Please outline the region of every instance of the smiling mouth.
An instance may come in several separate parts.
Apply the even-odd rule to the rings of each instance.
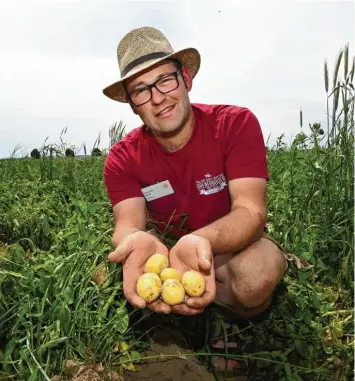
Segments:
[[[174,109],[175,105],[171,105],[173,106],[170,106],[166,108],[159,113],[158,112],[157,117],[166,115],[167,114]]]

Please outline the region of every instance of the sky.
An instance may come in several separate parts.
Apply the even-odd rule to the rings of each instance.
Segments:
[[[354,56],[354,2],[342,0],[270,0],[220,1],[214,0],[159,1],[79,0],[0,0],[0,158],[9,157],[16,146],[20,147],[18,155],[24,155],[46,143],[60,143],[61,132],[67,127],[67,131],[62,138],[66,144],[75,146],[79,153],[83,143],[91,150],[97,138],[101,137],[100,148],[108,148],[109,128],[113,123],[123,121],[127,132],[141,124],[139,117],[133,114],[129,106],[112,100],[102,94],[103,88],[119,79],[120,75],[116,55],[116,48],[121,38],[132,29],[143,26],[150,26],[160,29],[167,37],[175,50],[190,47],[198,48],[202,58],[200,70],[194,81],[190,96],[191,103],[232,104],[247,107],[255,113],[261,125],[266,143],[270,146],[283,133],[287,144],[300,131],[299,112],[302,107],[305,132],[309,123],[326,121],[326,97],[323,72],[324,60],[327,59],[331,73],[339,50],[349,43],[350,55]]]

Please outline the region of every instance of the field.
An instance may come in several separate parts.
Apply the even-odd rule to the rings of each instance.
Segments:
[[[354,228],[353,146],[354,142],[354,61],[349,62],[348,49],[344,47],[331,76],[325,63],[324,72],[327,125],[316,123],[305,129],[300,112],[300,133],[287,145],[281,135],[274,146],[268,146],[268,160],[271,180],[268,185],[269,232],[289,252],[300,260],[291,262],[289,271],[277,290],[272,307],[262,318],[230,326],[224,334],[237,343],[237,347],[227,353],[216,352],[210,343],[223,325],[221,318],[224,307],[214,303],[201,315],[194,317],[155,315],[145,310],[133,310],[124,299],[121,284],[121,267],[107,263],[107,255],[110,251],[113,223],[110,204],[104,187],[102,173],[105,155],[82,158],[66,156],[64,142],[57,146],[43,145],[40,159],[25,157],[0,160],[0,380],[162,380],[223,380],[213,369],[213,354],[239,360],[242,368],[238,380],[302,381],[343,381],[353,379],[354,313]],[[121,124],[110,130],[111,139],[118,140],[122,133]]]

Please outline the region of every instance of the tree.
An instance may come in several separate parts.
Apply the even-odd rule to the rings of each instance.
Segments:
[[[65,150],[65,156],[70,157],[75,157],[74,151],[72,149],[68,148]]]
[[[90,155],[97,157],[103,156],[102,155],[102,153],[100,149],[96,147],[96,149],[95,147],[92,151],[92,154]]]
[[[40,159],[40,155],[41,157],[39,150],[37,149],[33,149],[30,154],[31,157],[35,159]]]

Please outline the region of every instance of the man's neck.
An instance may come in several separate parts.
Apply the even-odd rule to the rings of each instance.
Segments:
[[[170,152],[175,152],[183,148],[187,144],[191,137],[193,132],[194,126],[194,117],[192,111],[188,119],[182,129],[176,135],[169,137],[156,136],[155,138],[165,151]]]

